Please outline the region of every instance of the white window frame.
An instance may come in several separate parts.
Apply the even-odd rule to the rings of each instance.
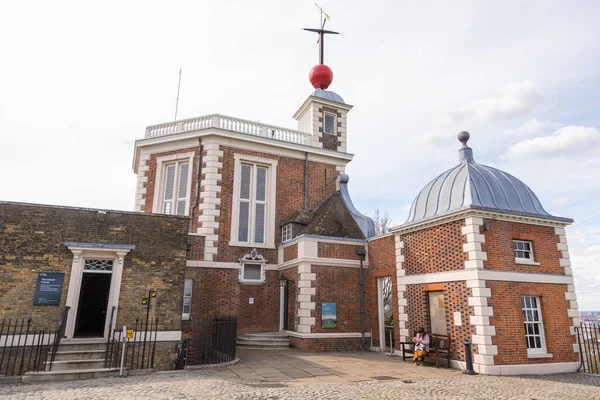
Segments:
[[[186,202],[185,211],[183,215],[188,216],[190,212],[191,191],[194,166],[194,157],[196,152],[187,152],[165,156],[157,157],[156,164],[156,173],[152,212],[162,214],[164,197],[166,168],[169,164],[178,163],[183,163],[188,162],[189,166],[188,171],[186,194]],[[178,184],[177,173],[175,177],[174,196],[177,195]]]
[[[281,243],[291,240],[292,238],[293,231],[292,224],[287,224],[281,227]]]
[[[323,114],[323,133],[335,135],[337,135],[337,114],[333,112],[324,111]],[[325,130],[326,122],[325,124],[326,116],[329,115],[333,116],[333,132],[326,132]]]
[[[234,181],[232,207],[230,241],[229,245],[234,246],[264,248],[275,248],[275,233],[276,189],[276,174],[277,160],[263,158],[235,153],[234,157]],[[249,242],[241,242],[238,240],[240,191],[241,174],[242,164],[250,164],[267,168],[267,180],[266,203],[265,218],[266,216],[265,239],[265,243],[254,243],[254,207],[250,207]],[[253,179],[254,179],[256,168],[253,168]],[[251,205],[255,204],[252,200]]]
[[[193,279],[189,278],[185,278],[187,279],[184,279],[184,283],[182,311],[182,319],[184,320],[188,320],[190,319],[191,311],[191,306],[193,291]],[[189,312],[184,312],[185,303],[185,299],[186,299],[189,298]],[[189,281],[190,285],[190,290],[189,295],[190,296],[186,295],[186,286]]]
[[[516,256],[516,253],[515,256],[515,263],[519,264],[534,265],[540,265],[539,263],[535,262],[534,257],[534,255],[533,242],[529,240],[515,239],[513,239],[513,252],[514,252],[518,251],[514,249],[515,243],[528,243],[530,248],[529,252],[531,256],[531,258],[521,258]],[[526,251],[528,250],[517,250],[519,251]]]
[[[242,263],[239,274],[239,282],[246,284],[263,284],[265,281],[265,264],[261,262],[253,261],[250,261]],[[260,274],[260,279],[244,279],[244,272],[246,265],[258,265],[261,267]]]
[[[526,343],[528,356],[542,355],[543,356],[552,356],[547,354],[547,349],[546,345],[545,336],[541,306],[541,300],[539,296],[521,296],[521,309],[524,315],[523,317],[525,334]],[[524,324],[528,323],[539,323],[539,335],[533,334],[528,334]],[[540,338],[541,348],[529,348],[529,337],[536,337],[539,336]],[[537,311],[538,317],[538,321],[528,321],[525,315],[528,311]],[[525,299],[530,298],[530,305],[531,303],[531,299],[535,299],[536,307],[527,307]]]

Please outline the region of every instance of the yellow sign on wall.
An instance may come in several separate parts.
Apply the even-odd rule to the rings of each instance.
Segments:
[[[134,330],[126,330],[126,338],[128,339],[132,339],[134,335]]]

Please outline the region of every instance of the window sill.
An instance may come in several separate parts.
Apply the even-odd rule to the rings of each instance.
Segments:
[[[237,247],[254,248],[275,249],[277,247],[273,244],[260,244],[244,243],[240,242],[230,241],[229,246]]]
[[[188,315],[182,315],[182,321],[186,321],[191,320],[191,317]]]
[[[264,281],[255,281],[243,280],[239,280],[240,285],[241,284],[248,285],[261,285],[265,283]]]
[[[541,263],[537,262],[527,259],[516,258],[515,261],[516,264],[527,265],[539,266],[540,264]]]
[[[529,357],[527,358],[553,358],[553,355],[549,353],[543,352],[528,352],[527,356]]]

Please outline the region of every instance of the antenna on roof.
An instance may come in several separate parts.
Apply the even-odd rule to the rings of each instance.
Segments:
[[[177,120],[178,106],[180,89],[181,77],[182,71],[180,68],[179,72],[179,76],[177,94],[175,112],[175,116],[174,120],[176,121]]]

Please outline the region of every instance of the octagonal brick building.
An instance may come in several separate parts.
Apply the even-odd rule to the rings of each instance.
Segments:
[[[435,335],[450,336],[450,365],[465,369],[465,340],[472,342],[472,353],[475,371],[483,374],[506,375],[534,373],[574,372],[579,360],[574,327],[580,324],[565,229],[573,220],[551,215],[546,211],[533,191],[523,182],[506,172],[475,162],[472,149],[467,145],[469,134],[461,131],[459,138],[462,145],[459,151],[459,163],[430,181],[419,193],[412,204],[407,221],[391,230],[389,234],[372,239],[369,243],[369,256],[371,272],[371,291],[377,291],[377,280],[391,275],[395,294],[393,302],[396,340],[409,341],[420,326]],[[373,335],[376,341],[383,338],[379,328]],[[380,328],[380,324],[372,317],[371,324]]]

